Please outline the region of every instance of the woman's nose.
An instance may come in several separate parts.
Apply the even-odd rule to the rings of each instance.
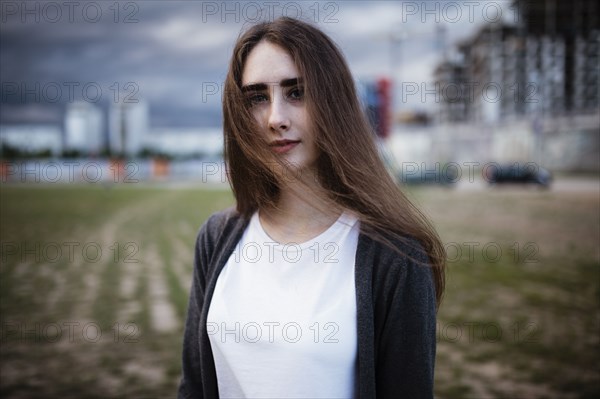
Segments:
[[[270,104],[268,125],[270,130],[275,131],[285,131],[289,129],[291,122],[289,116],[288,108],[286,103],[281,96],[274,95]]]

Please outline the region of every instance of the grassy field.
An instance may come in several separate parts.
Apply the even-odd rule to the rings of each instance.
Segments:
[[[54,397],[82,397],[173,398],[180,374],[181,337],[189,290],[194,240],[198,228],[213,211],[232,205],[232,196],[228,191],[115,186],[13,187],[1,187],[1,224],[0,313],[1,317],[0,394],[7,398]],[[474,192],[424,188],[409,193],[434,221],[448,250],[449,264],[446,296],[438,317],[438,354],[436,368],[436,395],[441,398],[594,398],[600,393],[600,249],[600,214],[598,193],[578,193],[508,189]]]

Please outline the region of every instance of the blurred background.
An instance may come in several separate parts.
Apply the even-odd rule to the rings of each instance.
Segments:
[[[345,54],[386,164],[406,193],[432,219],[448,251],[447,295],[439,313],[436,395],[441,398],[595,398],[600,392],[600,183],[599,5],[594,0],[508,0],[504,1],[277,1],[259,2],[143,1],[4,1],[0,3],[0,242],[0,392],[7,397],[174,397],[180,373],[181,338],[189,290],[196,230],[212,212],[233,205],[222,157],[221,102],[223,83],[233,45],[240,32],[256,22],[289,15],[313,23],[331,36]]]

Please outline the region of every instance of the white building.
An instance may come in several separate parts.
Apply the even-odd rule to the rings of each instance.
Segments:
[[[59,126],[51,125],[0,125],[0,146],[7,145],[25,152],[35,153],[49,150],[53,156],[59,156],[62,151],[62,131]]]
[[[185,156],[200,155],[208,157],[220,157],[223,151],[223,136],[221,128],[155,128],[143,139],[143,148],[149,149],[156,153],[168,154],[174,156]]]
[[[139,99],[137,103],[118,103],[111,106],[109,113],[109,145],[110,149],[113,154],[124,154],[128,156],[134,156],[138,154],[142,148],[144,138],[148,131],[149,127],[149,116],[148,105]]]
[[[68,151],[73,150],[88,154],[99,153],[102,149],[104,143],[103,136],[103,122],[101,109],[87,102],[76,102],[68,105],[65,114],[65,134],[64,149]]]

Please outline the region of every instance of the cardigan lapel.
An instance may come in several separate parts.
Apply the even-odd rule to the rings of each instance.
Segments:
[[[355,263],[355,276],[357,319],[358,355],[358,397],[362,399],[367,398],[375,398],[375,374],[374,325],[373,304],[372,281],[372,259],[368,259],[369,249],[373,242],[370,238],[363,233],[360,233],[356,252]]]

